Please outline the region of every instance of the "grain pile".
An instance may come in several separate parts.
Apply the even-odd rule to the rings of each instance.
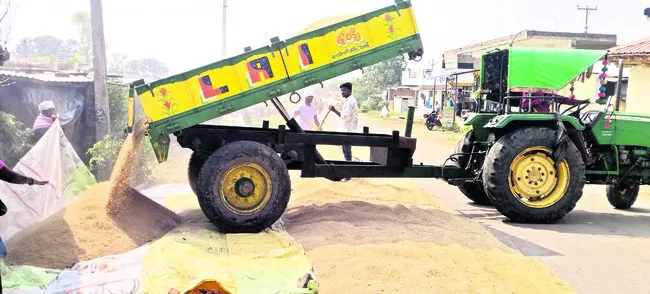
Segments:
[[[71,267],[76,262],[113,254],[124,253],[160,237],[177,226],[180,222],[179,216],[130,187],[134,176],[134,166],[142,137],[129,135],[122,148],[111,176],[111,181],[99,183],[91,187],[63,210],[13,236],[7,243],[8,253],[5,261],[13,265],[28,265],[59,269]]]
[[[449,213],[436,202],[434,197],[423,192],[408,179],[353,179],[346,183],[337,183],[322,179],[300,179],[296,174],[292,174],[292,199],[284,216],[286,230],[304,247],[307,256],[312,262],[322,293],[340,293],[340,289],[346,289],[345,293],[570,293],[569,285],[553,275],[547,266],[523,256],[504,246],[478,223]],[[325,158],[338,159],[343,155],[337,147],[318,148]],[[355,154],[366,155],[361,150]]]

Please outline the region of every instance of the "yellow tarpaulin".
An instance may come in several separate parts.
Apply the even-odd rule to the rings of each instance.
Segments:
[[[143,274],[142,279],[143,293],[168,293],[170,290],[191,293],[195,292],[187,291],[200,284],[214,291],[221,287],[233,294],[254,293],[316,293],[305,288],[304,276],[312,272],[312,265],[305,256],[301,246],[297,243],[279,226],[258,234],[222,234],[215,231],[213,225],[203,216],[193,195],[175,197],[165,201],[166,206],[175,211],[186,210],[183,216],[189,221],[148,246],[143,265]],[[195,208],[187,212],[187,208]]]

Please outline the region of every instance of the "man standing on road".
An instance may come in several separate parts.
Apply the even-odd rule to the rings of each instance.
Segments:
[[[305,102],[296,109],[294,113],[294,117],[298,117],[298,123],[303,130],[316,130],[312,126],[312,121],[315,125],[317,129],[320,125],[320,122],[318,120],[317,114],[317,110],[312,104],[314,98],[312,94],[307,94],[305,97]]]
[[[345,100],[340,113],[334,106],[330,106],[330,110],[339,116],[343,121],[343,132],[357,132],[358,118],[358,107],[356,99],[352,94],[352,83],[347,82],[340,85],[341,94],[345,99]],[[352,161],[352,150],[350,145],[343,145],[342,147],[345,160],[348,161]],[[346,181],[350,180],[350,178],[346,178],[341,181]]]

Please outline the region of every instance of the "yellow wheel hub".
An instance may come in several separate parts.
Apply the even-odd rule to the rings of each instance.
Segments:
[[[532,208],[545,208],[554,204],[562,198],[566,192],[568,187],[570,173],[568,164],[565,159],[560,163],[556,169],[552,156],[552,152],[549,148],[542,146],[539,146],[526,149],[518,154],[512,162],[510,166],[510,171],[508,175],[511,191],[518,200],[525,205]]]
[[[272,186],[271,177],[265,169],[256,163],[247,162],[234,165],[230,169],[226,171],[220,183],[221,187],[220,195],[222,200],[225,205],[231,212],[242,215],[252,214],[260,211],[268,202],[271,196],[272,190]]]

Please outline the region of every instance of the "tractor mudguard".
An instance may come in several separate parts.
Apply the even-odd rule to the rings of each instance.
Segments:
[[[561,161],[562,162],[565,158],[569,140],[564,122],[560,113],[555,113],[556,123],[556,145],[553,151],[553,155],[555,163],[556,169]]]
[[[557,119],[554,114],[550,113],[525,113],[520,114],[513,114],[499,115],[489,120],[489,122],[482,127],[492,129],[500,129],[504,128],[508,126],[512,123],[522,124],[524,122],[528,122],[532,124],[537,123],[543,122],[547,122],[554,123]],[[564,123],[568,123],[571,127],[578,131],[583,131],[585,128],[575,117],[566,115],[562,115],[561,119]]]

